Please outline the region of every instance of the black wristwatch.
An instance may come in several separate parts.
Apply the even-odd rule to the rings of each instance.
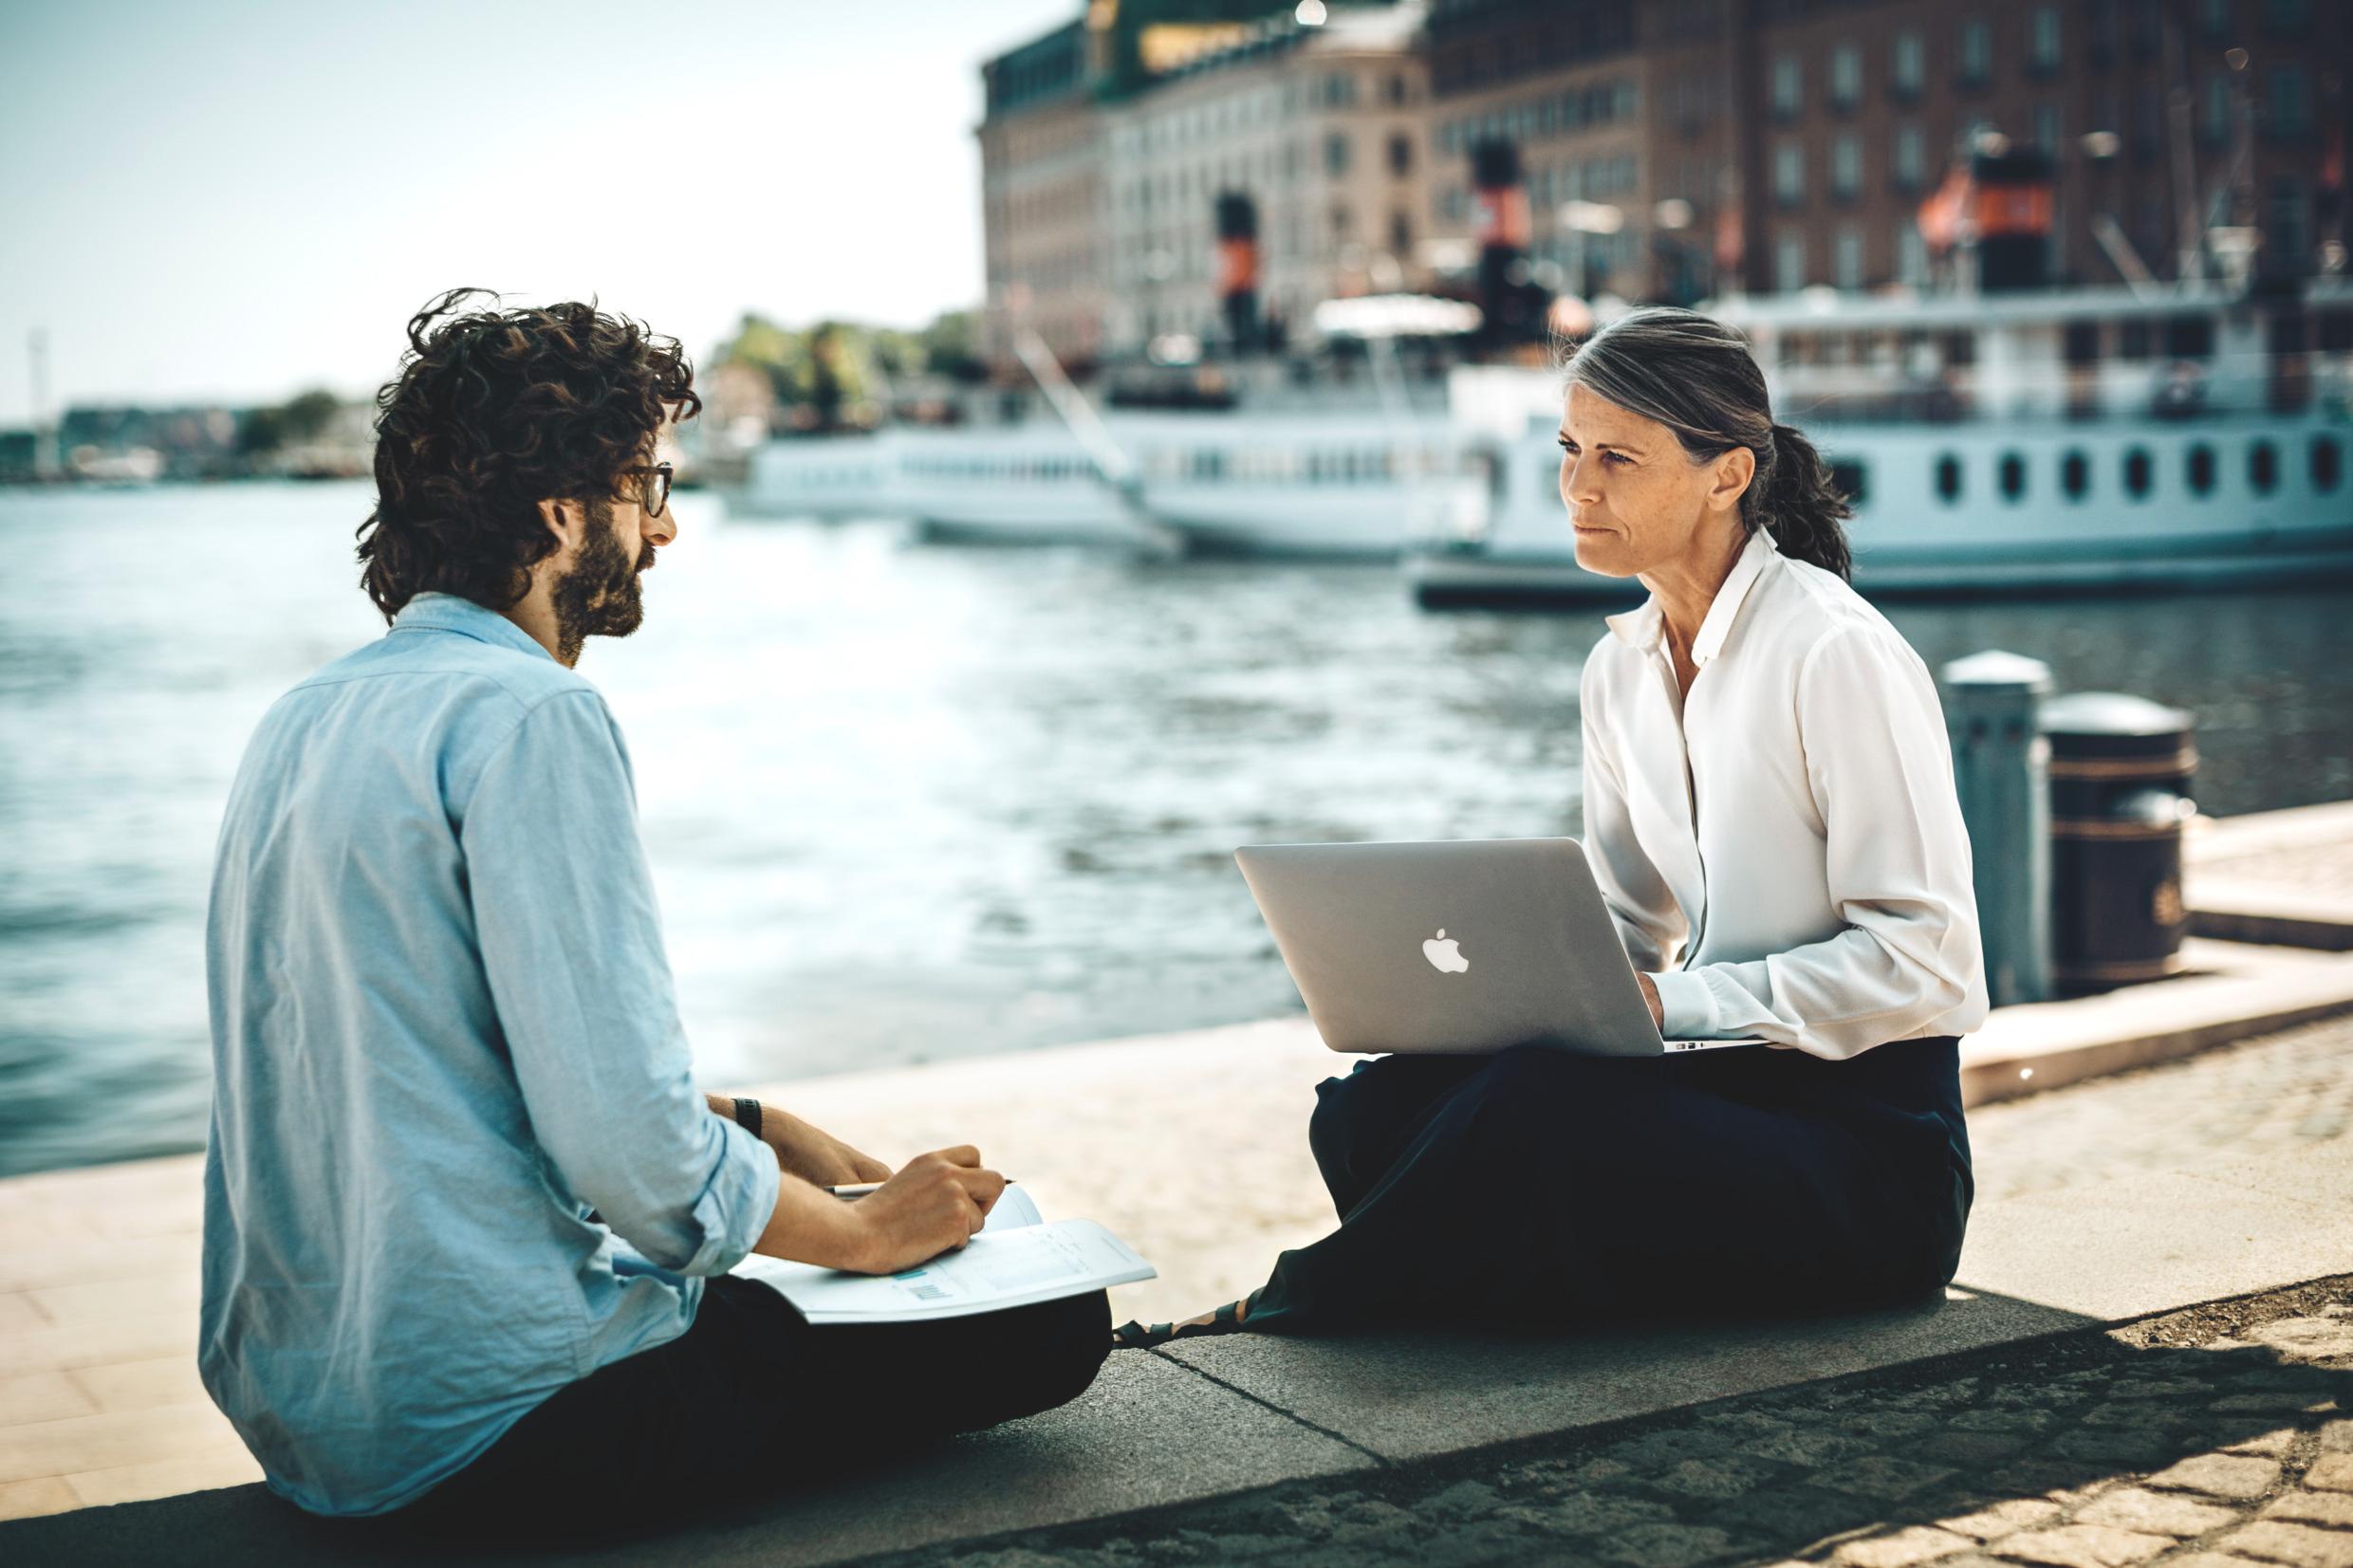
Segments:
[[[734,1117],[737,1123],[757,1136],[762,1134],[762,1116],[760,1104],[755,1098],[737,1097],[733,1098]]]

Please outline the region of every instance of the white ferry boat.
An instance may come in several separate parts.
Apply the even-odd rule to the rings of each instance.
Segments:
[[[2345,473],[2353,430],[2353,285],[2331,278],[2280,299],[2207,289],[2158,293],[2099,290],[1899,299],[1815,294],[1720,301],[1703,308],[1747,332],[1767,373],[1778,418],[1804,428],[1823,452],[1856,507],[1849,526],[1858,588],[1875,594],[2092,590],[2353,580],[2353,491]],[[1640,583],[1589,574],[1577,565],[1558,486],[1560,381],[1556,374],[1475,366],[1455,371],[1452,397],[1464,435],[1487,468],[1487,503],[1477,516],[1409,555],[1406,575],[1422,604],[1640,598]]]
[[[1392,416],[1371,405],[1359,410],[1107,414],[1102,428],[1136,468],[1139,507],[1188,552],[1393,560],[1414,541],[1466,528],[1484,511],[1480,471],[1468,462],[1451,417],[1441,410]],[[1131,544],[1140,535],[1136,515],[1078,439],[1050,416],[1012,425],[899,428],[866,436],[800,437],[772,441],[751,454],[746,484],[731,502],[750,516],[906,518],[929,537],[970,542]]]

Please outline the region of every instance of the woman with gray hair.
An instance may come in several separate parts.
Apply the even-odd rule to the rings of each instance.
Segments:
[[[1974,1187],[1957,1075],[1957,1043],[1989,1011],[1970,860],[1936,689],[1919,655],[1850,584],[1844,505],[1810,442],[1772,417],[1764,378],[1738,334],[1693,311],[1645,307],[1586,339],[1566,364],[1560,489],[1581,566],[1647,587],[1641,606],[1610,618],[1581,675],[1586,854],[1654,1020],[1668,1038],[1762,1036],[1769,1044],[1630,1060],[1524,1045],[1488,1056],[1380,1056],[1321,1084],[1309,1139],[1342,1223],[1316,1244],[1283,1253],[1259,1290],[1193,1320],[1114,1331],[1121,1346],[1238,1330],[1288,1333],[1370,1322],[1447,1319],[1569,1321],[1874,1305],[1936,1292],[1955,1275]]]

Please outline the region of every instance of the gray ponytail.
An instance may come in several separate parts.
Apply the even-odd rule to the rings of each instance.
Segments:
[[[1607,323],[1578,346],[1566,361],[1565,386],[1581,383],[1606,401],[1666,425],[1690,455],[1704,461],[1742,446],[1755,454],[1756,471],[1739,505],[1745,527],[1769,526],[1781,553],[1850,579],[1851,554],[1842,521],[1853,514],[1814,446],[1796,428],[1773,422],[1764,378],[1740,336],[1712,318],[1677,307],[1640,307]]]

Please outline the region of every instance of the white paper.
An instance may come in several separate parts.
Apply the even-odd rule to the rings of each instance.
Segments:
[[[730,1271],[778,1289],[812,1325],[915,1321],[1000,1310],[1157,1277],[1155,1268],[1106,1228],[1086,1219],[1045,1223],[1033,1200],[1017,1185],[1008,1185],[966,1247],[943,1254],[917,1267],[889,1277],[855,1274],[752,1254]]]

